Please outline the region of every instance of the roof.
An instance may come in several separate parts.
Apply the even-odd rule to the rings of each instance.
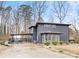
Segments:
[[[64,24],[56,23],[44,22],[37,22],[36,24],[29,27],[30,28],[35,27],[40,24],[48,24],[57,25],[68,26],[72,24]]]
[[[32,33],[27,33],[29,34],[11,34],[11,36],[20,35],[32,35]]]
[[[29,27],[29,29],[32,28],[37,27],[33,25]]]
[[[65,24],[57,23],[45,22],[37,22],[36,25],[41,24],[49,24],[58,25],[69,26],[71,24]]]

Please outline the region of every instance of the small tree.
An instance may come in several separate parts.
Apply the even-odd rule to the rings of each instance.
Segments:
[[[78,22],[79,18],[79,8],[77,11],[77,19],[73,19],[74,23],[73,21],[72,26],[75,32],[74,35],[75,33],[74,37],[76,42],[79,43],[79,32],[78,28],[79,27]],[[78,27],[77,27],[77,26],[78,26]]]

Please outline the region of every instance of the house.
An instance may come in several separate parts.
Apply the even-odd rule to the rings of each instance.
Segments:
[[[62,41],[66,43],[70,42],[69,41],[69,25],[71,24],[65,24],[53,23],[39,22],[37,23],[35,24],[37,25],[31,26],[29,28],[31,33],[33,33],[33,40],[34,42],[43,43],[47,41],[51,41],[49,42],[54,41],[58,41],[56,42]]]

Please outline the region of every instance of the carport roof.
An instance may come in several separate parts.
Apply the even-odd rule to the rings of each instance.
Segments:
[[[29,34],[11,34],[12,36],[17,35],[32,35],[32,33],[27,33]]]

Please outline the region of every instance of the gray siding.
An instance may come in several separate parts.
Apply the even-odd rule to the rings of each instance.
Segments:
[[[35,43],[37,39],[37,29],[35,28],[33,28],[33,39]]]
[[[47,31],[54,32],[61,32],[62,33],[60,37],[61,40],[67,43],[69,39],[68,35],[69,37],[68,26],[58,25],[57,24],[55,28],[52,26],[45,27],[44,24],[39,24],[37,27],[37,40],[40,44],[42,42],[41,35],[42,32],[49,32]],[[47,25],[47,24],[46,23],[46,25]]]

